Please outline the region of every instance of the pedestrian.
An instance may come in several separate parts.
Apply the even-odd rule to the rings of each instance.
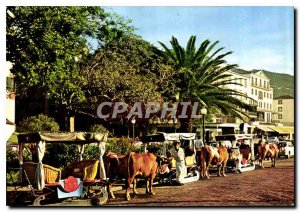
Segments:
[[[180,147],[180,143],[179,141],[175,141],[173,144],[173,148],[170,151],[171,154],[174,159],[175,159],[176,163],[176,185],[183,185],[184,177],[186,176],[186,172],[185,159],[184,149]]]

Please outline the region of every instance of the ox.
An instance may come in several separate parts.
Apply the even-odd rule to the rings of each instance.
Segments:
[[[158,170],[157,167],[158,169],[157,157],[153,154],[148,152],[146,153],[141,154],[131,153],[129,154],[128,163],[128,176],[126,184],[126,199],[130,201],[130,185],[133,181],[134,182],[133,186],[133,190],[134,194],[137,194],[136,188],[136,184],[134,180],[136,176],[141,176],[145,178],[147,182],[146,190],[146,194],[156,195],[153,191],[153,182],[155,177]]]
[[[109,178],[107,189],[108,193],[110,196],[110,197],[114,199],[115,197],[112,191],[112,184],[115,180],[116,177],[118,177],[118,179],[127,179],[128,177],[128,156],[126,155],[117,154],[112,152],[109,152],[106,156],[106,162],[105,164],[107,177]]]
[[[265,158],[271,158],[271,165],[272,167],[276,167],[276,158],[278,158],[279,150],[276,144],[271,144],[265,143],[265,144],[260,141],[258,147],[257,158],[258,156],[259,162],[259,166],[262,168],[264,168],[263,161]]]
[[[136,187],[136,176],[141,176],[146,178],[147,183],[146,190],[146,194],[150,193],[152,195],[156,195],[153,191],[153,181],[155,177],[158,170],[157,167],[157,162],[158,158],[154,154],[150,153],[138,154],[131,152],[126,155],[121,155],[111,152],[107,154],[106,166],[107,174],[109,178],[109,182],[107,188],[111,198],[115,198],[111,188],[116,176],[120,179],[125,178],[126,198],[129,202],[130,198],[130,186],[133,182],[133,190],[134,194],[138,194]]]
[[[201,168],[201,177],[204,178],[205,176],[210,179],[208,170],[210,164],[219,166],[218,167],[218,176],[222,176],[226,177],[225,173],[225,169],[227,162],[229,158],[229,154],[227,148],[223,146],[215,147],[209,146],[207,145],[203,147],[202,146],[200,151],[198,151],[200,155],[200,158],[196,161],[198,161],[198,166],[202,167]]]

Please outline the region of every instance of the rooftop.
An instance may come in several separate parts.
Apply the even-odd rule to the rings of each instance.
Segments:
[[[274,100],[283,99],[293,99],[295,98],[289,95],[283,95],[275,98],[274,99]]]

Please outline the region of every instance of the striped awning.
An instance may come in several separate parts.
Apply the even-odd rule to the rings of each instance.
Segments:
[[[257,127],[256,125],[257,128],[266,132],[274,132],[274,130],[269,127],[265,126],[258,125]]]
[[[279,133],[280,134],[294,134],[294,128],[292,127],[270,127],[271,129]]]

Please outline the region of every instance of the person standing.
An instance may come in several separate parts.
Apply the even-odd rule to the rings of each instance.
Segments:
[[[171,154],[174,159],[175,159],[176,163],[176,184],[179,185],[183,185],[184,177],[186,176],[186,172],[185,159],[184,149],[180,147],[180,143],[179,141],[175,141],[173,144],[173,148],[170,151]]]

